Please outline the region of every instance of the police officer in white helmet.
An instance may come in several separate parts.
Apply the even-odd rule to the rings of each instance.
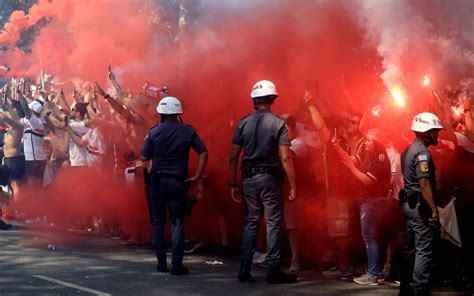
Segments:
[[[172,275],[182,275],[190,272],[182,263],[184,251],[184,220],[187,203],[187,185],[191,183],[197,183],[201,178],[206,165],[208,154],[207,150],[194,128],[181,122],[178,117],[183,113],[181,103],[176,97],[165,97],[159,103],[157,110],[162,122],[149,130],[141,153],[141,160],[152,160],[152,170],[149,182],[149,191],[153,215],[152,242],[155,249],[158,263],[157,272],[168,272],[166,256],[166,244],[164,236],[164,229],[168,210],[170,218],[172,233]],[[188,168],[189,152],[191,148],[199,155],[199,164],[194,176],[188,179]]]
[[[425,295],[429,295],[429,281],[431,273],[431,265],[433,257],[433,248],[436,232],[439,225],[439,214],[437,208],[435,170],[435,166],[430,153],[426,148],[438,145],[438,135],[443,127],[438,117],[431,113],[425,112],[415,116],[412,122],[411,130],[415,132],[416,137],[412,143],[403,153],[401,157],[402,172],[404,179],[404,188],[399,195],[406,221],[406,242],[404,250],[404,266],[402,270],[401,282],[399,295],[415,295],[415,291],[411,287],[411,279],[415,280],[416,295]]]
[[[289,151],[290,142],[288,136],[288,130],[284,120],[272,114],[271,107],[278,95],[274,84],[266,79],[256,83],[251,92],[255,112],[240,120],[233,137],[229,165],[230,177],[229,182],[233,201],[244,203],[245,224],[241,249],[241,265],[238,275],[239,282],[249,282],[253,281],[250,271],[261,215],[265,214],[267,237],[267,260],[269,267],[267,278],[267,282],[272,284],[296,282],[296,276],[284,273],[280,270],[280,247],[283,210],[283,199],[281,189],[284,173],[286,173],[291,189],[289,199],[293,201],[296,197],[296,190],[293,163]],[[244,151],[242,160],[243,200],[237,185],[237,164],[242,148]]]

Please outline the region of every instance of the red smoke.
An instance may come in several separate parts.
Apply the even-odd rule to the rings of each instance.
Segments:
[[[227,185],[227,159],[234,128],[239,119],[253,111],[249,93],[254,82],[266,78],[276,84],[279,95],[273,110],[276,114],[285,113],[297,114],[301,119],[301,98],[308,85],[319,83],[321,98],[317,103],[326,115],[343,111],[364,112],[378,104],[385,90],[379,77],[383,70],[380,58],[373,47],[366,46],[364,34],[343,5],[335,1],[287,1],[273,5],[259,4],[237,10],[208,5],[202,9],[200,17],[191,19],[192,23],[176,42],[167,37],[168,32],[150,1],[123,0],[83,1],[41,1],[25,15],[15,11],[0,38],[0,43],[9,46],[0,56],[11,68],[10,76],[38,75],[40,69],[53,74],[61,81],[73,80],[96,81],[105,85],[107,67],[112,65],[120,83],[137,94],[145,81],[169,85],[170,94],[182,100],[184,107],[184,120],[196,128],[209,149],[210,160],[206,173],[210,176],[205,182],[205,194],[190,222],[202,229],[215,227],[216,215],[225,216],[235,233],[240,233],[241,209],[231,201]],[[128,188],[101,175],[81,172],[65,171],[57,177],[46,198],[51,201],[46,206],[39,201],[38,209],[53,217],[79,217],[94,214],[112,219],[148,223],[142,188]],[[26,54],[14,47],[21,31],[35,24],[43,17],[48,17],[48,23],[42,28],[33,45],[31,54]],[[405,110],[385,113],[397,135],[406,128]],[[402,65],[424,72],[424,65]],[[318,208],[312,210],[311,219],[318,215]],[[148,108],[150,119],[155,108]]]
[[[325,108],[326,114],[343,110],[363,111],[378,100],[376,89],[378,83],[378,60],[373,50],[363,47],[362,35],[347,17],[344,8],[337,4],[329,4],[324,7],[300,4],[235,14],[231,11],[207,11],[212,17],[203,17],[180,37],[179,42],[170,42],[158,34],[159,25],[150,22],[152,15],[149,11],[139,11],[143,7],[136,1],[54,1],[38,3],[34,10],[43,12],[43,16],[51,16],[49,23],[41,29],[29,55],[15,54],[12,47],[4,54],[12,67],[11,75],[27,74],[36,75],[42,69],[64,81],[73,78],[104,83],[108,65],[112,65],[124,89],[131,88],[136,94],[146,80],[169,85],[171,94],[183,100],[186,122],[196,127],[209,149],[210,159],[206,174],[204,198],[198,204],[190,226],[198,229],[216,229],[216,215],[225,216],[231,233],[240,233],[241,207],[231,202],[227,186],[227,159],[235,124],[240,118],[253,111],[249,93],[254,82],[265,78],[274,81],[279,93],[274,112],[278,114],[284,112],[295,113],[301,111],[300,99],[308,86],[318,83],[321,89],[321,107]],[[53,219],[96,215],[110,220],[139,221],[148,224],[142,188],[128,189],[104,177],[82,172],[66,171],[58,175],[47,195],[48,207],[39,201],[37,209]],[[342,83],[357,101],[348,101],[341,89]],[[216,235],[203,234],[204,238],[215,241]]]

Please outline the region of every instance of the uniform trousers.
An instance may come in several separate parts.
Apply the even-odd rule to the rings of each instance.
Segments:
[[[415,280],[415,286],[417,290],[429,290],[429,281],[431,273],[431,268],[433,257],[433,253],[436,231],[437,230],[428,225],[428,217],[426,217],[426,210],[422,210],[428,206],[423,201],[417,203],[413,209],[408,202],[403,202],[403,211],[405,215],[406,225],[406,240],[404,249],[403,260],[404,258],[401,280],[401,287],[409,287],[411,280]]]
[[[260,224],[260,217],[264,213],[266,224],[267,256],[266,258],[269,266],[278,266],[280,263],[280,247],[282,232],[283,202],[280,183],[277,176],[269,174],[257,174],[252,177],[243,180],[243,201],[245,221],[241,251],[241,260],[251,263],[256,246],[256,240]]]
[[[150,181],[150,186],[149,191],[152,208],[153,217],[152,230],[152,243],[154,247],[159,264],[166,264],[166,252],[165,227],[168,211],[171,225],[172,257],[172,264],[176,266],[182,264],[184,251],[184,223],[187,201],[187,187],[185,182],[185,178],[179,178],[174,176],[158,175],[152,174]]]

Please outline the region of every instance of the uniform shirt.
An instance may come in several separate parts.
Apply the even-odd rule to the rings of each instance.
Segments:
[[[106,150],[105,143],[104,143],[102,135],[97,127],[92,129],[91,129],[82,137],[82,141],[85,141],[87,144],[86,148],[87,150],[87,165],[90,167],[96,167],[101,168],[103,163],[102,163]]]
[[[404,181],[405,189],[409,191],[421,192],[421,188],[419,182],[419,178],[426,178],[430,179],[433,191],[436,187],[435,171],[436,169],[430,153],[424,143],[420,140],[417,137],[413,142],[403,153],[401,157],[402,170]]]
[[[279,146],[284,145],[291,146],[288,136],[288,130],[285,121],[274,115],[268,110],[257,110],[256,112],[240,120],[235,131],[232,142],[234,144],[243,147],[244,154],[242,159],[243,163],[250,162],[262,166],[275,167],[280,165],[279,150]]]
[[[37,117],[36,115],[32,114],[30,118],[22,118],[20,122],[24,127],[23,139],[25,159],[27,161],[32,161],[37,160],[41,161],[46,160],[47,156],[44,149],[44,143],[45,145],[44,137],[46,133],[45,128],[45,124],[42,118]]]
[[[189,152],[191,148],[198,154],[207,153],[207,149],[199,137],[196,130],[192,127],[174,120],[166,120],[166,121],[150,129],[145,139],[145,142],[140,153],[147,158],[152,159],[152,171],[179,176],[187,176],[188,170]]]
[[[82,166],[87,166],[87,147],[82,147],[78,145],[70,138],[69,145],[69,158],[71,165],[75,167]],[[70,123],[70,126],[73,132],[81,138],[85,136],[90,129],[90,128],[86,127],[84,121],[75,121]]]
[[[362,197],[369,198],[386,197],[390,188],[391,168],[391,164],[385,149],[377,154],[370,156],[366,153],[362,158],[362,162],[359,167],[359,170],[367,175],[371,179],[374,181],[374,184],[368,186],[364,186],[362,190]]]

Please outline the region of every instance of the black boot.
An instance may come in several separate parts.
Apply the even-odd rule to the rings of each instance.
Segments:
[[[246,261],[242,260],[238,275],[239,282],[245,283],[246,282],[253,282],[253,278],[250,272],[252,263],[252,261]]]
[[[189,274],[189,269],[185,267],[185,266],[181,264],[176,264],[178,265],[173,265],[171,271],[171,275],[182,275]]]
[[[297,278],[296,276],[291,274],[287,274],[282,271],[281,272],[280,266],[276,265],[278,266],[269,266],[268,270],[267,279],[267,283],[272,284],[286,284],[295,283],[297,282]]]
[[[403,283],[400,287],[399,293],[398,296],[415,296],[415,290],[410,286],[412,285],[403,285]]]
[[[0,229],[4,230],[8,230],[8,229],[12,228],[12,225],[8,223],[6,223],[2,220],[0,218]]]
[[[429,296],[431,295],[429,289],[423,288],[425,289],[416,289],[416,296]]]
[[[156,267],[156,268],[158,272],[162,272],[164,273],[169,272],[168,268],[167,267],[167,262],[166,257],[158,256],[157,257],[158,263]]]
[[[156,268],[158,272],[160,272],[165,273],[170,271],[168,270],[166,261],[162,262],[163,261],[158,261],[157,267]]]

